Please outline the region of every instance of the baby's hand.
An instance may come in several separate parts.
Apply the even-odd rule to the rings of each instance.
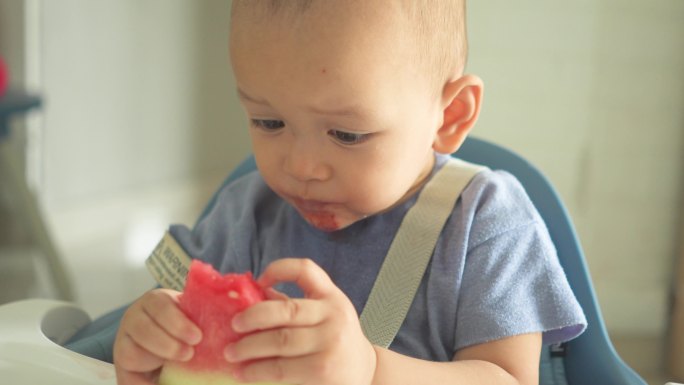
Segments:
[[[234,317],[232,326],[237,332],[251,333],[225,349],[226,360],[234,363],[245,362],[234,375],[245,382],[268,381],[306,385],[320,385],[347,384],[367,385],[372,382],[376,360],[375,349],[363,334],[354,306],[340,289],[336,287],[324,271],[309,259],[283,259],[270,264],[258,282],[265,287],[270,287],[280,282],[295,282],[305,293],[306,299],[287,299],[264,301],[256,304]]]
[[[186,361],[192,358],[194,351],[192,346],[198,343],[201,339],[201,330],[185,316],[178,307],[178,300],[179,292],[163,289],[155,289],[145,294],[131,305],[123,316],[115,341],[113,355],[117,378],[117,384],[122,385],[155,384],[160,369],[166,360]]]

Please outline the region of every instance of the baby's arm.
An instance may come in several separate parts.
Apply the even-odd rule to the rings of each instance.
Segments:
[[[198,343],[201,339],[201,330],[185,316],[178,307],[178,298],[179,292],[165,289],[155,289],[143,295],[130,306],[123,317],[115,340],[113,355],[117,378],[117,383],[121,385],[152,385],[156,383],[156,378],[163,363],[167,360],[185,361],[191,359],[194,352],[192,346]]]
[[[245,363],[235,375],[248,382],[269,381],[307,385],[391,385],[432,383],[443,384],[537,384],[541,341],[540,334],[523,335],[465,348],[456,354],[453,362],[441,363],[411,358],[372,345],[362,333],[355,309],[349,300],[319,267],[309,260],[297,259],[282,259],[271,264],[259,280],[265,287],[280,282],[296,282],[303,290],[307,298],[260,302],[233,318],[233,327],[240,332],[252,333],[226,349],[226,360]]]
[[[537,384],[539,375],[538,371],[541,347],[541,333],[535,333],[511,337],[465,348],[456,353],[454,361],[443,363],[420,360],[401,355],[386,349],[376,347],[377,363],[373,385],[392,384],[412,384],[423,383],[452,384]]]

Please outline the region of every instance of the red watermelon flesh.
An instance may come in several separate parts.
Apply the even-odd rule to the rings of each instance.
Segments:
[[[4,94],[8,86],[9,80],[8,68],[4,61],[3,60],[1,56],[0,58],[0,96],[1,98]]]
[[[166,364],[160,379],[160,384],[168,384],[179,383],[173,378],[177,373],[181,372],[186,383],[188,376],[208,374],[214,379],[217,374],[221,377],[227,377],[228,383],[234,383],[230,376],[232,366],[224,358],[223,351],[228,344],[239,339],[242,335],[232,330],[231,323],[233,317],[250,306],[265,299],[265,292],[256,282],[250,273],[221,275],[210,265],[194,259],[190,266],[185,288],[179,299],[179,307],[202,331],[203,337],[200,343],[195,346],[194,356],[190,361],[181,363],[175,362]],[[207,383],[204,380],[196,383]]]

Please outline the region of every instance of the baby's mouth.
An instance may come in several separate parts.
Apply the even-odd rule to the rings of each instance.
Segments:
[[[307,221],[313,226],[320,230],[324,231],[329,232],[335,231],[339,229],[339,225],[337,221],[334,213],[328,212],[316,212],[312,213],[309,213],[304,216]]]
[[[304,200],[294,197],[293,202],[294,205],[305,220],[313,226],[322,231],[331,232],[339,229],[340,227],[334,212],[330,210],[330,204],[325,202]]]

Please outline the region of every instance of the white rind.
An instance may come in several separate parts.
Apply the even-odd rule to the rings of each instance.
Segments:
[[[159,381],[159,385],[245,385],[246,383],[239,382],[225,372],[214,372],[208,371],[200,372],[187,369],[177,365],[166,365],[162,370]],[[284,385],[279,383],[265,382],[260,382],[256,383],[249,383],[249,385]]]

